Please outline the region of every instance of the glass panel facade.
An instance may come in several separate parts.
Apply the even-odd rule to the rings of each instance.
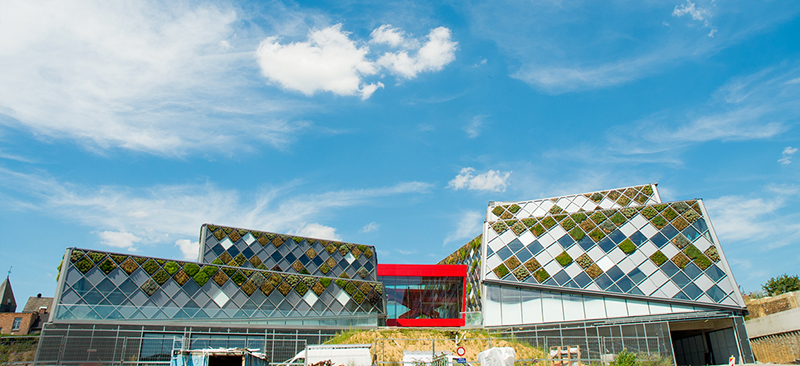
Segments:
[[[434,320],[439,319],[458,319],[463,326],[464,285],[466,273],[466,266],[396,265],[381,265],[378,270],[378,279],[385,287],[387,306],[387,324],[396,325],[396,320],[422,319]],[[461,272],[461,276],[452,275]]]
[[[170,323],[213,324],[319,325],[350,326],[376,325],[384,313],[383,286],[380,282],[315,276],[205,264],[73,249],[67,250],[63,273],[63,284],[54,315],[54,322],[90,321],[99,322],[151,321],[160,324]]]

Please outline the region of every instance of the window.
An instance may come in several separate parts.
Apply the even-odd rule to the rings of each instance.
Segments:
[[[20,328],[22,318],[14,318],[12,326],[12,331],[19,330]]]

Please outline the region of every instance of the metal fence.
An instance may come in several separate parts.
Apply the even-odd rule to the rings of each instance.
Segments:
[[[463,347],[465,351],[464,357],[469,364],[479,364],[478,353],[493,347],[512,347],[515,351],[517,364],[535,364],[573,366],[579,363],[588,364],[607,363],[617,354],[623,350],[637,354],[638,357],[653,360],[666,359],[670,364],[671,354],[664,354],[663,340],[656,336],[625,337],[605,336],[586,337],[542,336],[507,337],[437,339],[427,338],[410,339],[400,338],[384,338],[376,339],[373,346],[379,364],[388,365],[398,365],[403,363],[403,351],[425,352],[431,355],[440,355],[444,352],[456,356],[458,347]]]

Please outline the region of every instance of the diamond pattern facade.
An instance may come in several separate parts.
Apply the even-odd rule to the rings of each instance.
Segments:
[[[645,185],[530,201],[490,203],[483,235],[473,241],[481,242],[480,249],[472,252],[470,243],[439,263],[480,263],[479,283],[489,280],[496,292],[505,284],[555,293],[573,293],[643,301],[653,300],[669,306],[705,306],[744,307],[743,301],[706,214],[701,200],[693,200],[662,203],[655,185]],[[484,308],[484,318],[497,316]],[[484,293],[483,305],[492,302]]]
[[[361,245],[279,234],[259,231],[205,224],[201,232],[201,245],[202,261],[207,263],[224,264],[232,266],[320,276],[356,278],[371,281],[376,281],[375,269],[378,265],[374,246]]]
[[[186,262],[74,249],[68,249],[62,273],[64,278],[57,300],[55,322],[86,321],[138,321],[264,324],[294,324],[346,326],[375,325],[384,312],[384,286],[379,282],[354,279],[325,277],[202,263]]]

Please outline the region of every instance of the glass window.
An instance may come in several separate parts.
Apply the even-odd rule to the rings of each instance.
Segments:
[[[503,324],[521,324],[522,322],[521,306],[520,302],[519,289],[511,287],[501,287],[502,301],[502,318]]]
[[[546,292],[542,292],[542,303],[544,319],[545,322],[558,321],[564,321],[563,311],[563,307],[560,293]]]
[[[539,291],[524,289],[520,291],[523,322],[527,324],[540,323],[543,321],[542,310],[541,296]]]
[[[486,325],[502,325],[501,310],[501,292],[499,287],[487,285],[485,288],[486,290],[485,300],[484,318]]]
[[[582,296],[578,295],[568,294],[562,294],[562,298],[564,311],[564,319],[568,321],[571,320],[580,320],[585,319],[584,306]]]
[[[627,300],[627,304],[628,310],[630,316],[649,315],[649,310],[647,302],[632,300]]]
[[[606,316],[605,301],[600,297],[584,296],[584,302],[586,319],[594,319],[605,318]]]
[[[605,298],[605,305],[608,317],[612,318],[615,317],[622,317],[627,316],[627,309],[626,304],[624,299],[609,298]]]
[[[12,327],[12,331],[20,329],[21,323],[22,318],[14,318],[13,321]]]

